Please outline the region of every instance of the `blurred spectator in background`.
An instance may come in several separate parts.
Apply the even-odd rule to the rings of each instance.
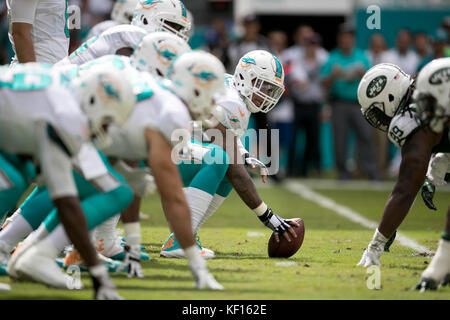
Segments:
[[[231,65],[228,54],[228,48],[230,40],[229,41],[227,25],[225,19],[218,18],[213,20],[211,25],[205,33],[205,41],[209,51],[221,60],[224,65]],[[230,73],[233,70],[235,69],[230,69]]]
[[[229,46],[228,51],[229,63],[227,67],[229,72],[234,73],[234,70],[241,57],[247,53],[247,52],[260,49],[270,51],[268,42],[267,38],[260,34],[261,26],[258,18],[253,13],[244,17],[243,22],[244,34],[239,40],[235,41]]]
[[[414,37],[414,47],[419,59],[419,62],[418,67],[423,64],[424,61],[430,61],[430,60],[432,56],[432,49],[430,44],[430,40],[428,36],[425,32],[417,32]],[[419,68],[415,71],[417,72],[420,70]]]
[[[293,136],[293,120],[294,116],[292,99],[291,100],[286,91],[275,108],[270,112],[268,114],[268,119],[270,124],[273,129],[279,129],[279,147],[280,169],[278,173],[274,178],[280,181],[287,175],[287,170],[289,159],[289,153],[292,148]],[[282,31],[271,31],[268,35],[269,45],[273,54],[280,58],[281,63],[284,65],[283,54],[286,48],[287,48],[288,38],[286,33]],[[289,76],[290,71],[284,66],[285,76],[285,84]]]
[[[413,75],[416,73],[420,60],[418,54],[411,49],[411,43],[412,39],[411,34],[407,29],[401,29],[397,34],[395,47],[388,51],[386,58],[387,62],[397,65],[408,74]]]
[[[444,30],[440,28],[436,30],[434,34],[431,38],[432,48],[432,55],[431,55],[426,59],[422,60],[418,67],[417,73],[418,72],[428,63],[434,59],[445,57],[445,49],[447,42],[447,34]]]
[[[335,160],[339,179],[348,179],[352,178],[352,174],[348,169],[346,165],[347,153],[349,139],[349,129],[354,129],[356,134],[358,155],[357,159],[359,164],[359,168],[367,175],[370,180],[379,180],[379,175],[377,167],[374,143],[371,127],[362,116],[357,98],[357,89],[360,80],[370,66],[368,59],[363,51],[355,47],[354,28],[344,23],[339,29],[337,39],[338,47],[330,52],[329,58],[321,69],[320,74],[323,80],[323,84],[329,91],[330,104],[332,105],[332,115],[331,117],[333,128]]]
[[[305,37],[303,46],[299,57],[292,61],[291,75],[289,79],[289,85],[290,93],[295,105],[295,111],[294,121],[295,127],[293,148],[291,148],[291,173],[298,174],[292,170],[298,169],[301,176],[306,177],[308,174],[308,169],[312,167],[320,174],[321,170],[320,166],[319,135],[320,121],[319,117],[321,105],[324,100],[324,95],[320,77],[319,76],[321,68],[328,59],[328,55],[319,54],[321,39],[317,33],[311,33]],[[296,160],[297,133],[298,129],[305,129],[306,143],[303,158],[301,162]]]
[[[376,33],[371,36],[368,49],[366,52],[368,58],[371,65],[372,66],[376,65],[377,64],[385,62],[387,50],[387,46],[386,41],[384,37],[381,33]]]
[[[388,165],[389,151],[389,142],[387,137],[385,133],[375,128],[370,128],[373,132],[374,137],[375,147],[377,158],[378,167],[380,171],[380,177],[384,179],[386,175],[385,171]],[[371,66],[386,62],[387,46],[385,38],[381,33],[376,33],[371,36],[369,44],[369,48],[366,52],[368,58]]]
[[[228,49],[229,64],[227,69],[229,73],[233,74],[236,66],[242,56],[251,51],[256,50],[265,50],[270,52],[269,44],[267,38],[260,34],[261,26],[259,20],[255,15],[251,14],[244,17],[243,21],[244,33],[240,39],[231,43]],[[267,114],[262,112],[251,114],[256,124],[256,129],[269,129],[267,119]],[[268,150],[270,150],[270,146],[268,146]]]
[[[441,24],[442,28],[446,31],[447,35],[446,46],[445,44],[444,52],[444,56],[446,57],[450,57],[450,16],[446,16],[443,20]]]

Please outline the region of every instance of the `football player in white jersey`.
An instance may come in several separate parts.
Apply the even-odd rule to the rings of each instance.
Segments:
[[[94,59],[110,54],[118,54],[130,56],[131,54],[145,35],[152,32],[163,31],[170,32],[186,40],[185,34],[190,28],[190,23],[187,19],[186,12],[184,5],[180,0],[140,0],[135,10],[133,19],[130,25],[119,25],[108,29],[101,34],[89,39],[76,50],[68,57],[60,61],[55,65],[62,65],[73,64],[80,65]]]
[[[381,265],[379,259],[389,239],[394,236],[396,231],[408,213],[413,202],[425,179],[430,158],[433,153],[450,152],[450,144],[448,132],[437,133],[427,128],[421,129],[421,125],[412,96],[415,89],[415,82],[410,76],[402,71],[398,66],[390,64],[378,64],[367,71],[360,83],[358,89],[358,98],[363,116],[374,127],[386,132],[389,138],[396,146],[401,147],[402,158],[399,175],[393,190],[387,201],[380,223],[373,237],[358,264],[365,267],[373,265]]]
[[[100,34],[110,28],[122,24],[130,24],[133,18],[133,14],[137,4],[139,0],[116,0],[111,13],[111,20],[102,21],[93,27],[89,32],[85,39],[87,40]]]
[[[123,129],[116,127],[111,127],[108,134],[112,141],[111,145],[103,151],[107,156],[122,160],[147,160],[151,167],[155,182],[160,192],[164,210],[171,227],[187,248],[189,260],[189,265],[195,277],[197,288],[223,289],[221,285],[217,283],[209,273],[196,245],[192,235],[189,211],[188,206],[184,207],[184,196],[181,189],[178,191],[176,186],[179,180],[178,169],[174,171],[171,162],[172,144],[171,135],[175,129],[184,129],[188,131],[191,118],[196,119],[203,117],[208,114],[212,106],[213,94],[224,90],[224,68],[218,59],[211,55],[203,52],[184,53],[179,57],[171,68],[168,86],[176,95],[161,87],[153,77],[147,72],[140,72],[131,65],[130,58],[119,56],[105,56],[76,68],[79,73],[100,66],[104,68],[126,70],[127,78],[133,86],[138,103],[126,125]],[[124,225],[128,247],[124,264],[129,268],[129,276],[142,276],[139,260],[140,246],[140,228],[138,220],[128,221],[124,220]]]
[[[68,56],[70,36],[67,23],[67,0],[7,0],[8,14],[10,26],[9,31],[9,38],[15,53],[11,66],[17,63],[36,62],[44,62],[53,64]]]
[[[113,58],[98,59],[87,64],[81,69],[90,69],[103,64],[107,66],[115,62],[127,65],[131,64],[139,70],[150,72],[156,75],[160,72],[166,72],[172,60],[177,56],[191,50],[186,42],[173,34],[165,32],[155,32],[146,36],[130,58]],[[19,241],[27,236],[32,230],[36,230],[43,221],[43,226],[48,232],[52,231],[57,223],[57,215],[53,212],[47,217],[52,208],[48,203],[49,199],[47,194],[40,193],[38,197],[35,193],[27,199],[14,214],[11,218],[7,219],[0,234],[0,264],[6,264],[12,249]],[[120,215],[105,222],[95,230],[94,235],[95,244],[100,254],[115,260],[123,260],[125,255],[122,237],[118,237],[114,231]],[[122,175],[126,178],[135,195],[135,203],[130,207],[139,209],[140,198],[145,194],[148,174],[146,170],[141,168],[129,168],[130,163],[126,164],[121,161],[113,166]],[[82,189],[82,203],[96,201],[109,201],[103,199],[110,196],[111,191],[99,197],[89,185],[97,185],[96,181],[86,183],[83,179],[76,179],[77,187]],[[84,262],[77,251],[72,251],[65,256],[64,267],[74,264],[80,265]],[[139,222],[139,211],[125,210],[122,215],[123,223]],[[63,68],[64,73],[69,78],[78,75],[78,69],[73,66]],[[106,216],[112,208],[107,208],[103,205],[96,205],[98,216]],[[116,195],[116,201],[113,202],[116,209],[113,213],[119,213],[121,205],[118,201],[123,198]],[[118,179],[122,179],[110,166],[106,164],[111,173]],[[140,259],[149,259],[147,254],[141,253]],[[149,61],[159,61],[155,69]],[[86,217],[90,220],[90,211],[85,208]],[[91,221],[88,226],[92,227],[93,223]],[[131,82],[138,86],[137,81]],[[78,172],[73,173],[78,178]]]
[[[450,126],[450,58],[436,59],[426,65],[420,72],[417,78],[417,87],[414,93],[414,97],[419,114],[419,118],[424,126],[430,128],[433,132],[440,133]],[[441,285],[446,285],[450,284],[450,204],[447,213],[445,228],[440,240],[438,248],[431,262],[422,274],[418,284],[414,287],[417,290],[423,291],[428,290],[435,290]],[[443,154],[436,159],[445,169],[444,174],[448,169],[450,159]],[[447,129],[447,136],[450,134]]]
[[[0,119],[0,140],[2,181],[0,191],[0,211],[3,215],[21,196],[28,184],[25,180],[21,165],[23,158],[32,158],[39,161],[45,182],[64,228],[67,232],[67,241],[71,240],[84,257],[94,284],[97,298],[115,299],[120,298],[108,276],[105,266],[98,261],[97,254],[90,241],[85,220],[72,174],[72,160],[81,165],[89,164],[77,156],[84,145],[91,140],[101,145],[105,140],[105,131],[111,123],[123,125],[134,107],[135,101],[130,84],[121,82],[122,74],[117,71],[94,70],[73,81],[69,81],[49,65],[32,63],[30,64],[19,64],[13,69],[1,68],[0,111],[2,115]],[[53,242],[55,232],[37,241],[31,241],[18,250],[8,265],[8,273],[15,278],[26,277],[58,287],[68,288],[65,276],[55,277],[59,271],[53,260],[48,261],[47,257],[52,255],[58,245]],[[111,179],[105,176],[105,187],[111,187]],[[92,173],[92,169],[86,168],[82,171]],[[102,171],[101,164],[98,170]]]
[[[240,139],[247,129],[250,115],[256,112],[268,112],[274,108],[284,91],[284,73],[283,68],[277,57],[264,50],[256,50],[248,53],[241,58],[233,76],[226,74],[226,93],[217,100],[217,106],[213,111],[217,131],[222,137],[223,143],[205,144],[194,140],[190,145],[191,157],[194,161],[188,161],[180,165],[181,176],[188,178],[196,164],[201,163],[205,158],[212,157],[224,161],[212,164],[216,166],[221,165],[222,170],[217,170],[216,174],[208,177],[196,176],[186,188],[186,196],[191,210],[193,232],[197,233],[200,227],[220,206],[231,191],[233,187],[248,207],[255,212],[261,221],[269,228],[277,233],[277,240],[280,234],[290,240],[289,235],[296,236],[290,224],[296,225],[296,222],[284,219],[275,214],[263,201],[259,196],[252,179],[244,167],[244,163],[254,167],[254,163],[262,164],[256,159],[250,158]],[[171,233],[160,252],[161,256],[179,258],[186,256]],[[210,250],[204,253],[212,258],[215,254]],[[221,153],[224,149],[228,155],[225,160]],[[211,177],[214,177],[215,184],[211,183]]]

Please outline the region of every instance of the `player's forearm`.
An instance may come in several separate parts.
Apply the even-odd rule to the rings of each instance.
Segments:
[[[31,37],[29,28],[22,28],[15,25],[17,24],[13,24],[12,31],[12,35],[14,42],[16,54],[19,62],[22,63],[32,62],[36,62],[36,58],[35,54],[34,47]]]
[[[226,174],[227,178],[240,197],[251,210],[255,209],[263,202],[259,195],[254,184],[252,179],[245,168],[243,164],[230,164]]]

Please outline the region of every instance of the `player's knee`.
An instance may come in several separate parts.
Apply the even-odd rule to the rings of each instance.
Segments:
[[[205,159],[204,159],[207,164],[215,169],[220,175],[224,175],[228,168],[230,161],[228,154],[224,151],[224,149],[218,146],[214,146],[212,150],[206,155]]]

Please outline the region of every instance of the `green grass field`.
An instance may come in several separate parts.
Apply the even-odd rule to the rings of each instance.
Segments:
[[[112,274],[113,279],[123,297],[127,299],[193,299],[206,300],[251,299],[282,300],[303,299],[450,299],[450,287],[442,288],[435,292],[420,293],[410,290],[415,284],[431,259],[395,242],[391,248],[391,252],[383,254],[381,272],[381,290],[369,290],[366,285],[367,274],[365,269],[356,265],[373,234],[373,230],[365,228],[338,215],[334,211],[322,208],[313,202],[304,199],[279,185],[270,185],[259,190],[266,203],[270,205],[276,213],[284,217],[300,217],[304,220],[306,231],[303,245],[297,254],[288,259],[270,259],[267,255],[267,243],[270,233],[259,221],[253,212],[249,211],[234,192],[230,196],[219,210],[205,225],[199,233],[204,246],[216,251],[216,258],[208,261],[209,268],[226,290],[221,292],[197,291],[185,261],[161,258],[158,251],[170,233],[156,195],[145,199],[142,211],[150,215],[151,219],[142,223],[143,244],[152,259],[143,263],[145,279],[127,279],[125,274]],[[434,251],[442,231],[450,195],[449,191],[436,193],[436,202],[439,212],[432,212],[425,207],[419,196],[409,215],[399,231]],[[315,191],[375,221],[379,220],[389,191],[340,190],[320,188]],[[0,299],[91,299],[93,293],[87,273],[83,273],[83,282],[86,288],[79,291],[65,291],[49,289],[40,284],[11,282],[7,277],[0,278],[0,282],[10,283],[13,289],[8,293],[0,293]],[[293,262],[288,266],[279,266],[279,262]]]

